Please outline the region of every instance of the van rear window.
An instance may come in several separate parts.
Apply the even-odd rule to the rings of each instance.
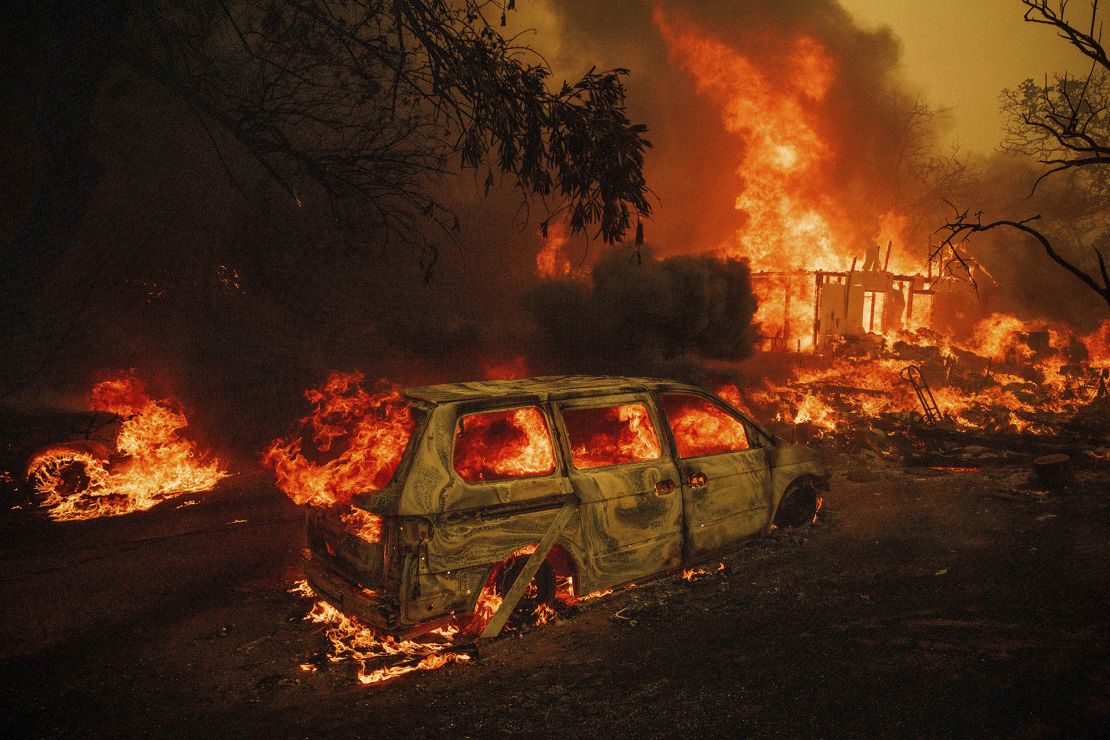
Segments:
[[[574,466],[579,469],[585,469],[658,459],[661,455],[661,447],[646,405],[641,402],[621,405],[586,408],[570,408],[562,410],[562,416],[566,429]]]
[[[455,434],[454,467],[460,477],[470,483],[474,483],[549,475],[556,469],[551,438],[546,418],[538,407],[530,406],[512,409],[468,414],[459,418]]]

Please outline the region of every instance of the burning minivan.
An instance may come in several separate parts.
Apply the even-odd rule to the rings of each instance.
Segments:
[[[476,614],[485,613],[478,629],[486,637],[497,633],[508,619],[521,622],[550,611],[557,598],[570,599],[667,573],[708,559],[750,537],[779,526],[802,525],[812,520],[829,476],[815,452],[779,440],[741,412],[705,390],[675,382],[621,377],[549,377],[414,387],[397,393],[393,408],[402,410],[401,435],[383,435],[384,442],[397,445],[399,455],[378,478],[380,489],[351,494],[349,506],[309,506],[306,580],[319,596],[368,625],[406,638],[452,624],[473,626]]]

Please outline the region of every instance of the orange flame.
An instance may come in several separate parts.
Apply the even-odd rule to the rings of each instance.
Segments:
[[[828,165],[838,157],[828,134],[830,119],[823,104],[837,80],[837,63],[824,44],[807,34],[781,40],[778,52],[756,61],[686,20],[668,15],[657,4],[652,16],[672,57],[694,78],[697,91],[718,106],[724,128],[742,141],[735,208],[745,216],[743,226],[725,244],[704,246],[727,257],[750,259],[753,271],[774,273],[752,281],[760,304],[755,320],[773,331],[777,326],[786,349],[812,347],[812,337],[804,328],[812,326],[815,297],[814,281],[803,273],[793,278],[788,273],[817,270],[845,271],[864,245],[854,243],[859,228],[836,197],[837,184],[827,182]],[[895,270],[913,269],[902,259],[904,216],[890,211],[877,218],[874,235],[899,247],[894,256]]]
[[[681,458],[687,458],[746,449],[749,445],[744,425],[715,405],[699,397],[685,394],[663,394],[662,399]]]
[[[364,376],[360,373],[333,372],[321,389],[306,390],[305,396],[313,407],[312,413],[301,420],[302,433],[275,440],[263,455],[262,463],[274,470],[279,488],[298,504],[328,505],[349,504],[353,494],[379,490],[389,483],[401,459],[415,425],[409,405],[401,396],[398,388],[381,379],[372,393],[361,386]],[[317,453],[330,453],[334,447],[341,450],[336,456],[322,463],[311,460],[302,453],[305,435],[311,435]]]
[[[174,401],[150,399],[140,381],[128,372],[115,377],[96,384],[91,391],[93,409],[113,413],[123,418],[116,438],[116,448],[122,459],[104,460],[86,450],[69,449],[63,444],[53,446],[34,456],[27,466],[27,476],[33,488],[42,498],[41,505],[56,522],[120,515],[149,509],[161,501],[185,493],[196,493],[210,490],[228,474],[220,469],[218,460],[206,461],[193,442],[177,435],[188,423],[185,415]]]
[[[454,461],[455,470],[465,481],[473,483],[508,478],[539,476],[552,473],[555,468],[554,455],[546,420],[542,412],[536,407],[523,407],[509,410],[469,414],[461,417],[457,428]]]
[[[540,278],[551,279],[569,276],[573,270],[571,262],[566,253],[568,238],[566,226],[561,221],[551,225],[545,238],[543,236],[543,247],[536,257],[536,273]]]
[[[369,542],[381,542],[382,517],[353,507],[339,516],[346,531]]]
[[[430,633],[437,640],[423,642],[400,640],[363,625],[355,618],[346,615],[326,602],[317,600],[305,620],[327,626],[326,635],[332,647],[331,661],[351,660],[358,664],[357,680],[364,685],[382,683],[408,673],[420,670],[434,670],[455,662],[470,661],[470,654],[448,651],[459,631],[454,627],[441,628]],[[303,580],[293,585],[291,591],[310,598],[315,595]],[[312,664],[301,664],[302,670],[313,670]],[[374,668],[368,666],[375,663],[387,663]]]
[[[646,406],[642,402],[618,406],[575,409],[564,409],[562,414],[572,450],[572,457],[575,467],[581,469],[658,459],[661,454],[661,447]]]
[[[1086,336],[1058,325],[997,314],[978,322],[966,340],[955,340],[911,331],[901,335],[921,356],[931,380],[932,391],[940,409],[957,427],[1017,432],[1051,433],[1056,425],[1092,400],[1100,390],[1099,373],[1110,365],[1110,319]],[[920,413],[917,397],[898,373],[912,361],[884,354],[876,357],[831,357],[819,368],[796,366],[789,381],[748,390],[748,397],[759,407],[772,409],[777,420],[795,424],[809,424],[822,433],[844,428],[884,413]]]

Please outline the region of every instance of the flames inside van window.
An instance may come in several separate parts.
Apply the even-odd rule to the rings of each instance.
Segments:
[[[547,475],[555,470],[555,462],[551,439],[545,415],[535,406],[463,415],[458,421],[455,438],[454,455],[454,468],[463,480],[472,483]]]
[[[661,447],[647,408],[642,402],[621,405],[601,407],[568,409],[561,410],[571,450],[573,463],[576,468],[582,469],[659,459],[661,452]]]
[[[679,458],[691,458],[745,450],[750,447],[747,432],[743,423],[716,404],[701,396],[684,393],[664,393],[662,397],[663,406],[674,437]]]

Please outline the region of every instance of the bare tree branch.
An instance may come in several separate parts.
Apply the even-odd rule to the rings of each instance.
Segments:
[[[1098,258],[1102,281],[1102,286],[1090,275],[1060,255],[1046,236],[1031,225],[1041,219],[1038,214],[1018,221],[1000,220],[983,224],[981,213],[976,213],[972,219],[969,210],[961,210],[949,203],[955,215],[937,231],[943,237],[929,257],[943,264],[945,270],[951,273],[951,265],[955,263],[961,266],[967,277],[975,284],[969,258],[966,254],[966,244],[972,235],[1006,227],[1018,230],[1034,238],[1050,258],[1098,294],[1110,305],[1110,279],[1100,250],[1094,249]]]
[[[1090,60],[1091,68],[1079,79],[1066,73],[1050,78],[1047,74],[1041,84],[1029,78],[1014,89],[1003,90],[1003,111],[1008,115],[1002,149],[1034,157],[1045,167],[1032,184],[1030,196],[1049,178],[1069,170],[1075,174],[1070,190],[1064,191],[1070,205],[1078,207],[1083,218],[1105,210],[1096,194],[1105,189],[1104,165],[1110,164],[1110,63],[1102,43],[1098,0],[1090,0],[1090,19],[1082,29],[1068,17],[1068,0],[1021,0],[1026,7],[1024,17],[1027,22],[1048,26]],[[981,212],[972,215],[946,201],[954,213],[936,233],[943,237],[929,258],[941,264],[943,273],[952,274],[952,266],[958,266],[973,283],[972,260],[965,251],[970,236],[1001,228],[1015,229],[1035,239],[1050,259],[1103,298],[1110,306],[1110,284],[1101,250],[1092,245],[1099,265],[1099,280],[1062,255],[1053,243],[1052,233],[1033,226],[1041,219],[1039,215],[1019,220],[1000,220],[983,224]],[[1073,239],[1081,244],[1084,230],[1094,232],[1090,222],[1081,229],[1073,222]]]

